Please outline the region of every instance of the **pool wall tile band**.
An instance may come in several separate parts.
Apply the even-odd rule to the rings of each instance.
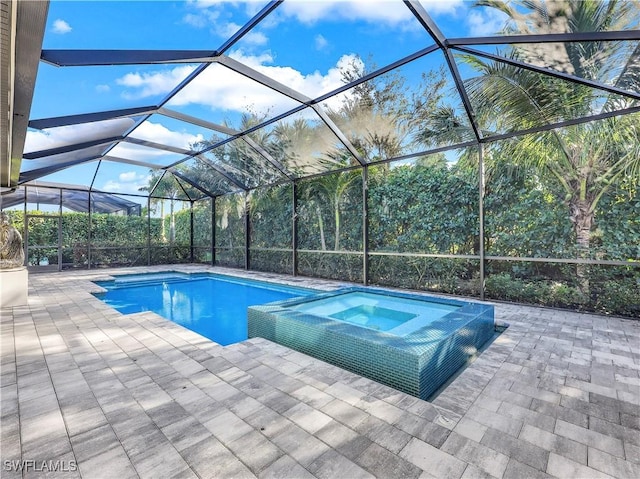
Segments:
[[[457,310],[407,336],[399,337],[320,316],[305,313],[289,308],[311,300],[298,298],[260,306],[253,306],[248,309],[248,337],[262,337],[325,361],[423,399],[427,399],[481,347],[495,332],[493,307],[488,305],[384,291],[387,296],[424,300],[462,306]],[[371,289],[350,288],[317,296],[313,300],[323,297],[330,297],[355,291],[371,291]]]

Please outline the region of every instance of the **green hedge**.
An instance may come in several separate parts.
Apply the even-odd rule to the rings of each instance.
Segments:
[[[369,280],[374,284],[473,296],[481,295],[480,266],[478,259],[403,256],[396,253],[479,255],[480,246],[478,202],[479,182],[476,168],[461,160],[455,163],[443,156],[431,161],[417,160],[410,164],[373,166],[369,170],[367,195],[369,268]],[[194,202],[193,209],[174,206],[173,225],[169,214],[162,218],[64,212],[61,216],[64,268],[126,265],[184,263],[192,260],[205,263],[211,262],[211,243],[215,227],[216,265],[245,267],[245,218],[249,217],[250,269],[290,274],[292,267],[292,253],[272,250],[293,248],[293,189],[291,184],[251,191],[246,211],[244,193],[216,198],[215,220],[212,226],[212,200]],[[636,317],[640,317],[640,267],[580,265],[539,261],[486,261],[486,292],[488,298]],[[548,258],[577,258],[576,243],[566,200],[553,180],[531,174],[505,174],[491,175],[486,182],[484,248],[488,256]],[[297,182],[297,248],[312,252],[298,252],[298,274],[358,282],[363,279],[363,184],[361,171],[350,171]],[[600,199],[591,234],[589,257],[597,260],[640,261],[640,196],[637,182],[624,180]],[[30,249],[29,261],[36,265],[41,258],[57,255],[57,219],[30,217],[29,244],[43,247]],[[9,210],[14,225],[23,232],[23,211]]]

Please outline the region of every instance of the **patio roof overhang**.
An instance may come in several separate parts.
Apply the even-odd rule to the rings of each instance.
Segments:
[[[50,1],[46,0],[36,2],[1,0],[1,10],[3,30],[0,39],[2,49],[1,58],[1,74],[0,89],[2,113],[0,123],[1,132],[0,185],[3,189],[16,187],[18,181],[36,79]]]

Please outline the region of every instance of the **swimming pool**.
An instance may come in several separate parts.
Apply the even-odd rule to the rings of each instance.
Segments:
[[[286,299],[314,294],[315,290],[286,286],[278,284],[207,273],[190,274],[175,272],[116,276],[115,280],[95,282],[107,291],[94,295],[124,314],[152,311],[164,317],[198,333],[222,345],[227,345],[247,339],[247,308],[252,305],[258,305]]]
[[[426,400],[473,356],[495,334],[493,306],[485,304],[365,287],[355,287],[326,292],[217,274],[167,272],[117,276],[114,280],[97,282],[106,291],[94,295],[124,314],[153,311],[222,345],[227,345],[255,337],[265,338]]]
[[[312,297],[292,299],[249,308],[249,337],[262,337],[351,371],[422,399],[428,399],[479,351],[495,334],[494,307],[486,304],[369,288],[356,287],[320,294]]]

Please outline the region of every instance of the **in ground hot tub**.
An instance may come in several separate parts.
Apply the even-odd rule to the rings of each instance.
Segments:
[[[265,338],[364,376],[426,400],[476,353],[495,333],[493,306],[484,304],[369,288],[346,288],[338,291],[248,308],[248,336]]]

